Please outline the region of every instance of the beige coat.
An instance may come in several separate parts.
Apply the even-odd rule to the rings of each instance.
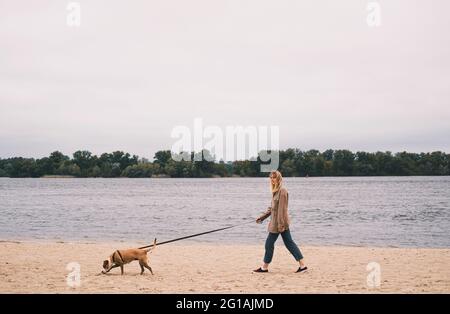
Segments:
[[[272,216],[268,226],[268,231],[272,233],[280,233],[285,231],[289,228],[290,220],[288,213],[288,201],[289,197],[288,192],[283,186],[279,191],[273,194],[271,206],[268,209],[262,216],[258,218],[261,221],[265,220],[267,217]]]

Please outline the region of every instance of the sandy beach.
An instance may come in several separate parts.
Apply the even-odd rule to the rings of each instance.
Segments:
[[[137,261],[125,266],[125,276],[120,276],[120,269],[114,269],[109,275],[99,275],[102,261],[116,249],[135,247],[140,245],[127,243],[80,243],[0,242],[0,293],[7,293],[397,293],[413,293],[450,292],[450,249],[365,248],[361,247],[302,247],[310,271],[304,274],[294,274],[297,265],[282,244],[277,245],[273,262],[268,274],[255,274],[250,271],[259,265],[264,251],[263,245],[251,245],[171,244],[158,247],[150,256],[150,264],[155,272],[154,276],[147,272],[141,277]],[[65,267],[72,262],[80,263],[81,286],[77,287],[69,287],[66,282],[67,275],[71,272]],[[367,284],[367,277],[370,272],[366,268],[371,261],[380,264],[380,287],[370,288]]]

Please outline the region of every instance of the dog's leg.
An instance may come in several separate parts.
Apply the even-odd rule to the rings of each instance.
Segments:
[[[109,272],[113,269],[119,267],[119,265],[112,265],[109,269],[104,272],[105,274]]]
[[[148,269],[151,273],[153,275],[154,275],[152,269],[148,264],[144,264],[143,266]]]
[[[144,271],[144,268],[142,264],[140,264],[141,272],[140,274],[143,275]]]
[[[123,265],[120,265],[121,271],[121,275],[125,274],[124,273],[124,269]]]

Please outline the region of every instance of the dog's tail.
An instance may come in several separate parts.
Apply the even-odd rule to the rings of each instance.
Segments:
[[[147,249],[145,249],[145,252],[148,253],[155,249],[157,245],[156,242],[157,244],[157,240],[155,237],[153,244],[153,246]]]

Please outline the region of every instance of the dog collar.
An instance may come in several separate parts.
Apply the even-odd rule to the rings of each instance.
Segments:
[[[121,260],[122,265],[124,262],[123,258],[119,250],[115,251],[117,252]]]

